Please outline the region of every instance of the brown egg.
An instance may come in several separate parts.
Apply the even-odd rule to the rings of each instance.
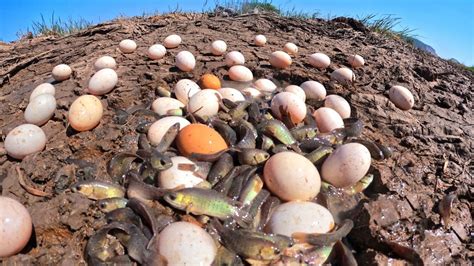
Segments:
[[[321,107],[314,112],[313,115],[316,121],[318,129],[321,131],[319,132],[325,133],[329,132],[337,128],[343,128],[344,124],[342,119],[340,115],[334,110],[330,108],[326,107]]]
[[[102,104],[99,99],[95,96],[91,95],[84,95],[77,98],[71,105],[69,109],[68,116],[68,120],[71,127],[78,131],[86,131],[94,128],[99,124],[103,114],[103,108]]]
[[[0,196],[0,259],[14,255],[20,252],[27,244],[32,234],[32,219],[27,209],[19,202],[11,198]]]
[[[177,146],[180,152],[184,156],[189,156],[193,153],[208,154],[213,154],[222,150],[227,149],[227,145],[225,141],[219,133],[206,125],[202,124],[190,124],[180,131],[176,139]]]
[[[298,96],[290,92],[283,92],[276,94],[273,98],[271,102],[271,108],[272,112],[278,119],[282,120],[282,116],[281,109],[288,114],[292,122],[296,124],[300,123],[305,118],[307,110],[306,105]]]
[[[351,113],[351,108],[348,102],[342,97],[338,95],[329,95],[325,98],[324,105],[324,106],[333,109],[338,112],[342,119],[343,118],[349,118]]]
[[[412,108],[414,104],[414,98],[412,93],[406,88],[402,86],[396,85],[392,86],[389,92],[389,97],[392,102],[399,108],[403,110],[408,110]]]
[[[292,60],[290,56],[286,53],[282,51],[276,51],[271,54],[269,60],[270,64],[274,67],[283,69],[288,67],[292,64]]]

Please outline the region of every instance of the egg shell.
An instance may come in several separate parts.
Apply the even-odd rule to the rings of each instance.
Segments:
[[[124,39],[126,40],[122,40],[119,44],[119,48],[121,52],[127,54],[132,53],[136,50],[137,46],[137,45],[135,41],[128,39]]]
[[[407,110],[411,109],[414,105],[414,98],[412,93],[408,89],[404,87],[399,85],[396,85],[391,87],[389,91],[389,97],[390,99],[395,105],[396,106],[402,110]]]
[[[193,113],[193,115],[197,116],[203,119],[217,115],[219,108],[219,102],[222,97],[217,90],[209,89],[205,89],[198,92],[191,97],[187,105],[187,109],[188,113]]]
[[[178,47],[181,44],[182,40],[180,36],[175,34],[173,34],[168,36],[164,39],[163,44],[166,48],[170,49]]]
[[[315,67],[320,69],[324,69],[328,67],[329,66],[331,61],[329,57],[326,54],[322,53],[313,53],[315,54],[311,54],[308,59],[309,64],[310,64]]]
[[[347,85],[355,81],[355,75],[354,75],[353,71],[348,68],[342,67],[344,68],[340,68],[333,71],[330,76],[332,81],[333,80],[336,81],[344,85]]]
[[[194,56],[191,52],[187,51],[182,51],[177,54],[175,59],[176,63],[176,66],[181,70],[185,72],[188,72],[193,70],[196,64],[196,61]]]
[[[95,96],[91,95],[84,95],[77,98],[71,105],[69,109],[68,116],[68,120],[71,127],[78,131],[84,131],[91,130],[99,124],[103,114],[103,106],[99,99]]]
[[[358,68],[362,67],[365,63],[365,60],[360,55],[354,54],[356,55],[349,55],[347,58],[348,61],[350,65],[354,68]]]
[[[161,141],[163,137],[166,133],[170,127],[177,123],[181,124],[180,125],[180,131],[191,123],[183,117],[175,116],[169,116],[160,119],[152,124],[149,129],[147,133],[148,140],[149,140],[152,145],[158,145]]]
[[[323,234],[329,232],[335,225],[333,216],[326,208],[316,203],[312,202],[290,201],[292,202],[287,202],[280,205],[274,210],[269,220],[269,222],[265,230],[270,233],[283,235],[291,237],[293,233]]]
[[[229,78],[232,80],[242,82],[248,82],[253,80],[253,75],[251,71],[247,67],[239,65],[235,65],[230,68],[228,72]]]
[[[343,120],[339,114],[334,110],[330,108],[326,107],[322,107],[318,109],[312,114],[316,121],[317,125],[317,126],[320,132],[325,133],[329,132],[337,128],[343,128],[344,126]]]
[[[269,190],[279,197],[281,199],[286,201],[299,200],[311,200],[320,192],[321,182],[319,173],[315,166],[305,157],[297,153],[287,151],[289,152],[280,152],[270,157],[265,164],[264,169],[264,177],[265,183]]]
[[[195,171],[185,170],[181,170],[179,166],[182,164],[187,165],[192,165],[196,167],[196,164],[187,158],[182,156],[170,157],[173,164],[172,167],[160,172],[158,178],[158,183],[159,187],[166,189],[174,189],[178,187],[193,187],[199,184],[205,180],[196,176]]]
[[[291,55],[297,55],[298,51],[298,47],[293,43],[289,42],[285,44],[284,48],[284,52],[285,52]]]
[[[338,95],[327,95],[324,102],[324,107],[328,107],[335,110],[343,119],[345,118],[349,118],[351,113],[351,108],[348,102],[342,97]]]
[[[306,99],[306,95],[304,91],[300,86],[294,85],[288,85],[284,90],[284,91],[293,93],[297,96],[298,96],[304,103]]]
[[[115,70],[109,68],[105,68],[98,71],[93,75],[89,81],[88,85],[87,92],[94,95],[103,95],[108,93],[113,90],[113,89],[116,85],[118,81],[118,76]]]
[[[53,68],[52,73],[53,78],[57,81],[63,81],[69,79],[72,73],[72,70],[68,65],[64,64],[59,64]]]
[[[221,88],[221,84],[220,79],[216,76],[212,74],[208,73],[209,74],[204,74],[199,81],[200,86],[205,89],[213,89],[217,90]]]
[[[274,52],[270,55],[269,60],[270,64],[274,67],[282,69],[289,67],[292,63],[292,60],[290,56],[286,53],[282,51],[277,51],[275,52]]]
[[[49,94],[54,96],[55,94],[55,88],[52,84],[48,83],[43,83],[35,87],[35,88],[30,95],[29,101],[31,102],[36,96],[43,94]]]
[[[10,156],[16,159],[22,159],[27,155],[42,151],[46,144],[47,139],[45,134],[41,128],[35,125],[31,124],[23,124],[16,127],[9,132],[6,137],[4,143],[4,147],[8,154]]]
[[[149,58],[153,60],[158,60],[164,57],[166,53],[166,49],[163,45],[159,44],[155,44],[151,46],[150,46],[147,52]]]
[[[233,88],[222,88],[217,91],[221,94],[221,95],[223,99],[227,99],[233,102],[245,101],[245,98],[242,93],[238,90]]]
[[[230,67],[234,65],[244,65],[245,63],[245,58],[243,54],[237,51],[232,51],[228,53],[227,53],[225,57],[225,61],[226,65]]]
[[[50,94],[41,94],[34,98],[28,105],[25,111],[24,115],[26,122],[40,126],[44,124],[53,116],[56,109],[56,101],[54,96]]]
[[[279,109],[282,109],[288,112],[290,118],[293,123],[297,124],[301,122],[305,118],[307,110],[305,102],[301,100],[298,96],[290,92],[283,92],[276,94],[273,98],[271,102],[271,108],[272,112],[278,119],[282,120],[282,115]]]
[[[254,98],[258,98],[262,96],[262,94],[260,90],[250,87],[246,88],[245,87],[242,91],[243,94],[250,97]]]
[[[306,99],[314,99],[319,101],[323,100],[326,96],[326,90],[324,86],[320,83],[316,81],[309,80],[302,83],[300,86],[304,91],[306,96]]]
[[[188,102],[190,97],[191,97],[198,92],[202,90],[201,89],[197,83],[189,79],[181,79],[176,83],[174,87],[174,91],[176,98],[184,104],[186,105]]]
[[[110,56],[103,56],[99,58],[94,62],[94,67],[96,71],[98,71],[105,68],[116,69],[116,62],[114,58]]]
[[[265,36],[263,35],[256,35],[254,41],[256,46],[264,46],[266,44],[267,40]]]
[[[8,257],[18,253],[27,245],[32,233],[32,219],[27,209],[20,202],[8,197],[0,196],[0,258]]]
[[[167,115],[169,115],[169,112],[178,109],[182,109],[186,106],[183,103],[176,99],[168,97],[161,97],[157,99],[152,103],[152,107],[151,107],[154,112],[162,116]]]
[[[214,129],[203,124],[191,124],[180,131],[176,139],[176,142],[178,149],[182,155],[189,156],[193,153],[208,154],[213,154],[222,151],[228,147],[225,141],[219,133]]]
[[[341,146],[334,150],[324,162],[321,169],[322,178],[336,187],[341,187],[339,188],[350,186],[355,184],[365,176],[371,165],[371,156],[369,150],[364,145],[357,143],[348,143]]]
[[[275,91],[277,87],[271,80],[262,78],[263,79],[259,79],[254,82],[253,86],[262,92],[271,92]]]
[[[168,265],[211,265],[214,260],[217,253],[217,247],[212,237],[202,228],[194,224],[187,222],[175,222],[164,228],[160,233],[158,239],[157,249],[160,255],[164,257]]]
[[[227,46],[225,42],[221,40],[215,40],[211,45],[211,53],[217,56],[223,55],[226,51],[227,50]]]

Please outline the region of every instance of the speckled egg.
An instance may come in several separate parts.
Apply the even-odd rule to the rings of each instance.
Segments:
[[[310,80],[302,83],[300,86],[304,91],[306,96],[306,99],[314,99],[319,101],[323,100],[326,96],[326,90],[324,86],[320,83],[316,81]]]
[[[23,124],[16,127],[9,132],[5,138],[4,147],[8,154],[10,156],[16,159],[22,159],[27,155],[42,151],[46,144],[47,139],[45,134],[41,128],[35,125],[31,124]]]
[[[191,97],[187,105],[187,109],[188,113],[192,113],[194,115],[204,119],[212,116],[217,115],[219,108],[219,102],[222,97],[217,90],[209,89],[205,89],[198,92]]]
[[[322,234],[327,233],[333,229],[335,224],[332,216],[328,209],[316,203],[312,202],[291,201],[280,205],[273,211],[266,229],[270,233],[284,235],[290,237],[295,233]]]
[[[335,110],[343,119],[345,118],[349,118],[351,114],[351,108],[348,102],[342,97],[338,95],[329,95],[325,97],[324,106],[328,107]]]
[[[84,95],[77,98],[71,105],[69,109],[68,116],[68,121],[71,127],[78,131],[86,131],[94,128],[99,124],[103,114],[103,106],[99,99],[95,96],[91,95]]]
[[[325,54],[321,53],[313,53],[315,54],[311,54],[308,59],[309,64],[310,64],[315,67],[320,69],[324,69],[328,67],[329,66],[331,61],[329,57]]]
[[[171,157],[172,165],[169,169],[164,170],[159,173],[158,182],[159,187],[167,189],[174,189],[178,187],[193,187],[204,181],[202,178],[196,176],[195,171],[197,166],[194,162],[185,157],[181,156],[174,156],[176,157]],[[192,166],[190,167],[179,167],[182,165]],[[195,169],[190,169],[194,167]]]
[[[175,84],[174,89],[174,93],[177,99],[186,105],[188,102],[190,97],[191,97],[195,94],[201,90],[201,89],[197,83],[189,79],[181,79]]]
[[[284,90],[284,91],[293,93],[297,96],[298,96],[304,103],[306,99],[306,95],[304,91],[300,86],[294,85],[288,85]]]
[[[28,105],[25,111],[24,115],[26,122],[40,126],[44,124],[53,116],[56,109],[56,101],[54,96],[50,94],[41,94],[34,98]]]
[[[264,170],[264,178],[266,186],[276,195],[281,199],[286,201],[299,200],[311,200],[320,192],[321,182],[319,173],[315,166],[305,157],[297,153],[287,151],[289,152],[281,152],[274,155],[265,163]]]
[[[196,61],[194,56],[191,52],[187,51],[182,51],[177,54],[175,59],[176,63],[176,66],[181,70],[185,72],[188,72],[193,70],[196,64]]]
[[[344,126],[343,120],[339,114],[334,110],[330,108],[326,107],[321,107],[314,112],[313,115],[316,121],[318,129],[323,133],[329,132],[337,128],[343,128]]]
[[[283,116],[281,110],[288,115],[293,123],[297,124],[301,122],[305,118],[307,110],[305,102],[301,100],[298,96],[290,92],[283,92],[276,94],[273,98],[271,102],[271,108],[272,112],[278,119],[282,120]]]
[[[114,58],[110,56],[102,56],[95,61],[94,66],[95,70],[98,71],[105,68],[115,69],[116,67],[116,62]]]
[[[152,124],[148,130],[147,135],[148,139],[152,145],[158,145],[161,141],[163,137],[169,129],[172,126],[177,123],[181,124],[180,125],[180,131],[191,123],[183,117],[175,116],[169,116],[160,119]]]
[[[160,255],[164,257],[168,265],[211,265],[214,260],[217,253],[217,247],[212,237],[202,228],[192,223],[186,222],[175,222],[164,228],[160,233],[158,239],[157,249]]]
[[[223,99],[227,99],[233,102],[245,101],[245,98],[242,93],[238,90],[233,88],[222,88],[217,91],[221,94],[221,95]]]
[[[371,156],[369,150],[364,145],[357,143],[349,143],[340,146],[335,150],[330,155],[324,162],[321,169],[322,178],[336,187],[345,187],[353,185],[365,176],[371,165]]]
[[[53,78],[57,81],[63,81],[69,79],[72,73],[72,70],[68,65],[64,64],[59,64],[53,68],[52,73]]]
[[[227,44],[224,41],[220,40],[215,40],[211,45],[211,49],[210,49],[212,54],[218,56],[222,55],[226,52],[227,48]]]
[[[155,44],[151,46],[150,46],[147,52],[148,55],[150,59],[154,60],[158,60],[164,57],[166,53],[166,49],[163,45],[159,44]]]
[[[32,233],[32,220],[30,214],[23,204],[11,198],[0,196],[0,258],[8,257],[18,253],[27,245]]]
[[[163,44],[166,48],[170,49],[178,47],[182,41],[181,37],[179,35],[173,34],[168,36],[164,39]]]
[[[132,53],[136,50],[137,46],[136,42],[132,40],[128,39],[124,39],[126,40],[122,40],[119,44],[119,50],[123,53],[127,54]]]
[[[245,63],[245,58],[243,54],[237,51],[232,51],[228,53],[227,53],[225,57],[225,61],[227,66],[242,65],[246,64]]]
[[[414,98],[412,93],[406,88],[402,86],[396,85],[392,86],[389,92],[389,97],[392,102],[399,108],[403,110],[407,110],[411,109],[414,105]]]
[[[253,84],[253,86],[262,92],[272,92],[276,90],[277,86],[272,81],[268,79],[263,78],[256,80]]]
[[[105,68],[100,70],[93,75],[89,81],[87,89],[87,92],[94,95],[103,95],[108,93],[113,90],[113,89],[116,85],[118,81],[118,76],[115,70],[109,68]]]
[[[347,58],[348,61],[350,65],[354,68],[358,68],[362,67],[365,63],[365,60],[360,55],[354,54],[356,55],[349,55]]]
[[[285,44],[284,49],[285,52],[291,55],[297,55],[298,51],[298,47],[293,43],[289,42]]]
[[[263,35],[256,35],[254,39],[254,42],[256,46],[264,46],[266,44],[267,40],[265,36]]]
[[[253,75],[251,71],[247,67],[239,65],[234,65],[229,69],[228,74],[230,79],[235,81],[244,82],[248,82],[253,80]]]
[[[228,148],[227,144],[220,134],[215,130],[207,125],[201,124],[195,123],[197,124],[192,124],[186,127],[180,131],[176,139],[176,142],[178,149],[182,155],[189,156],[194,153],[203,154],[213,154],[219,152]]]
[[[277,51],[275,52],[274,52],[270,55],[269,60],[270,64],[274,67],[282,69],[289,67],[292,63],[292,60],[290,56],[286,53],[282,51]]]
[[[352,70],[348,68],[344,67],[343,67],[333,71],[330,76],[332,81],[333,80],[336,81],[344,85],[346,85],[350,84],[355,81],[355,76]]]
[[[43,94],[49,94],[54,96],[55,94],[55,88],[52,84],[48,83],[43,83],[35,87],[35,88],[32,92],[29,99],[30,103],[36,96]]]
[[[160,97],[153,101],[151,109],[156,113],[162,116],[169,115],[182,115],[182,110],[185,106],[182,102],[176,99],[168,97]]]

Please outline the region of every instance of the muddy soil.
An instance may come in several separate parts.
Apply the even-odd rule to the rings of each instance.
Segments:
[[[332,21],[291,19],[262,14],[228,17],[197,14],[174,14],[163,16],[122,20],[101,24],[70,36],[26,39],[0,46],[0,124],[2,140],[12,128],[25,122],[23,116],[31,90],[40,83],[53,81],[50,70],[59,63],[69,64],[75,72],[69,80],[55,84],[58,107],[52,119],[42,127],[48,138],[45,150],[19,161],[2,154],[0,158],[0,194],[14,198],[25,204],[33,217],[35,236],[21,254],[3,260],[4,265],[24,264],[59,265],[85,264],[83,253],[87,240],[105,221],[93,202],[78,194],[71,193],[68,188],[77,181],[94,179],[112,181],[106,171],[106,164],[115,152],[136,150],[138,134],[134,131],[138,123],[151,117],[133,117],[123,126],[114,121],[115,110],[153,101],[157,96],[157,86],[173,87],[177,80],[184,78],[197,80],[203,72],[212,72],[224,79],[227,71],[222,57],[210,55],[209,44],[216,39],[226,40],[229,50],[238,50],[243,53],[255,77],[273,79],[278,85],[298,84],[310,79],[322,82],[330,94],[339,94],[349,101],[354,115],[365,123],[364,138],[378,141],[392,148],[395,154],[387,160],[373,163],[374,181],[358,203],[346,203],[347,212],[355,220],[355,226],[348,238],[359,264],[411,263],[428,265],[453,263],[466,264],[473,258],[471,204],[474,190],[472,159],[474,133],[473,74],[456,65],[414,48],[404,42],[379,35],[348,19],[337,19]],[[75,133],[67,129],[67,110],[74,99],[83,94],[88,80],[94,72],[93,61],[105,54],[115,57],[118,65],[119,82],[114,91],[100,98],[106,110],[99,126],[91,131]],[[355,71],[357,79],[353,86],[346,87],[330,82],[329,75],[334,68],[347,65],[346,54],[357,53],[365,58],[367,66]],[[268,62],[269,53],[282,48],[290,40],[301,48],[290,69],[276,71]],[[180,34],[184,41],[179,48],[170,50],[164,60],[152,61],[145,56],[147,47],[162,40],[170,33]],[[401,111],[388,100],[388,89],[395,84],[404,85],[414,93],[415,105],[411,111]],[[197,65],[193,72],[183,73],[174,68],[174,55],[185,48],[197,56]],[[330,69],[320,71],[307,64],[306,55],[322,51],[332,58]],[[456,194],[448,224],[443,223],[438,207],[445,195]],[[118,42],[126,38],[135,39],[139,49],[133,54],[121,54],[117,49]],[[19,185],[17,167],[29,185],[48,194],[42,197],[29,194]],[[250,44],[255,34],[265,34],[269,40],[265,47],[256,47]]]

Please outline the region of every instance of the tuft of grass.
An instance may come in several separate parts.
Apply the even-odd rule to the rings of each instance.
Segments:
[[[297,9],[294,7],[290,9],[285,9],[280,6],[280,7],[275,6],[271,0],[228,0],[223,3],[216,1],[215,6],[216,8],[220,6],[233,11],[239,14],[244,14],[251,13],[257,10],[261,12],[269,12],[285,17],[305,19],[313,18],[312,19],[319,17],[320,13],[318,12],[308,12],[301,10]]]
[[[400,27],[401,18],[395,17],[391,14],[388,14],[379,16],[375,14],[370,14],[363,17],[357,19],[361,22],[367,27],[371,30],[377,32],[390,37],[398,37],[410,43],[414,42],[413,41],[413,37],[414,38],[418,36],[414,33],[415,29],[412,29],[408,27],[401,27],[401,29],[395,29]]]
[[[474,72],[474,66],[466,66],[466,68],[472,72]]]
[[[49,20],[46,20],[42,13],[40,21],[35,21],[32,23],[31,30],[28,28],[26,32],[34,37],[39,36],[63,36],[78,32],[91,26],[93,23],[82,18],[74,20],[70,18],[63,20],[59,17],[55,17],[54,12],[53,12]],[[23,32],[19,34],[24,35]]]

